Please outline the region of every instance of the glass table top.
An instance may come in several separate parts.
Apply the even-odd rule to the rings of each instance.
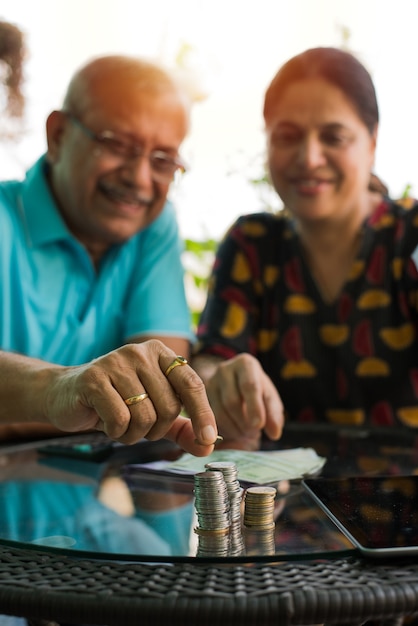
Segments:
[[[115,445],[99,458],[89,459],[68,457],[53,451],[43,451],[43,443],[75,443],[82,449],[105,439],[99,435],[85,435],[46,442],[4,446],[0,448],[0,543],[70,553],[83,557],[149,562],[203,561],[252,562],[333,558],[356,552],[352,545],[318,507],[299,481],[278,480],[274,507],[274,529],[254,532],[241,527],[240,551],[227,556],[207,555],[197,556],[199,552],[193,478],[179,480],[175,477],[144,475],[133,481],[126,469],[129,464],[165,459],[173,461],[183,453],[170,442],[140,442],[133,446]],[[400,433],[395,437],[393,432],[332,431],[319,428],[310,430],[306,428],[288,428],[279,443],[263,442],[263,448],[270,449],[310,446],[327,459],[321,475],[405,475],[418,473],[418,440],[411,432]]]

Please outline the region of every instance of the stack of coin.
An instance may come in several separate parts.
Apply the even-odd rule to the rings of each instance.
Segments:
[[[245,495],[244,526],[251,530],[260,530],[265,531],[274,529],[275,525],[274,518],[274,500],[277,493],[275,487],[263,486],[255,486],[247,489]]]
[[[251,530],[245,527],[245,552],[247,556],[259,556],[274,555],[276,551],[275,546],[275,533],[274,528],[266,530],[262,529],[255,529]]]
[[[194,479],[195,508],[197,513],[198,527],[193,530],[198,536],[198,545],[197,556],[227,556],[229,552],[230,540],[230,507],[227,487],[223,474],[219,472],[206,471],[195,474]]]
[[[208,462],[205,466],[207,470],[220,472],[223,474],[228,493],[230,506],[230,556],[236,556],[242,554],[245,548],[241,530],[241,504],[244,490],[241,487],[238,478],[238,472],[235,463],[226,461]]]

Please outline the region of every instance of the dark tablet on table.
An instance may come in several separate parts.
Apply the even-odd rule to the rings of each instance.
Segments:
[[[377,476],[367,477],[357,476],[344,478],[312,478],[303,480],[303,485],[313,498],[348,538],[363,554],[373,557],[405,556],[418,554],[418,476]]]

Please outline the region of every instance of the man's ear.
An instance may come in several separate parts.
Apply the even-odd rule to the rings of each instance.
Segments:
[[[68,116],[62,111],[55,110],[49,114],[46,123],[47,151],[47,159],[50,164],[53,164],[58,159],[63,136],[68,120]]]

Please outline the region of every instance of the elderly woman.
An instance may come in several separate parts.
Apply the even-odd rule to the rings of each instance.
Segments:
[[[318,48],[305,51],[283,65],[266,91],[264,110],[270,178],[286,209],[277,214],[261,213],[241,217],[229,230],[218,251],[206,306],[201,318],[194,366],[206,383],[209,398],[224,438],[254,441],[262,430],[272,439],[280,437],[285,413],[289,421],[304,423],[324,422],[337,426],[418,426],[417,256],[418,230],[418,205],[414,203],[407,209],[389,200],[383,193],[376,203],[376,189],[371,190],[379,117],[374,85],[366,68],[352,55],[336,48]]]

